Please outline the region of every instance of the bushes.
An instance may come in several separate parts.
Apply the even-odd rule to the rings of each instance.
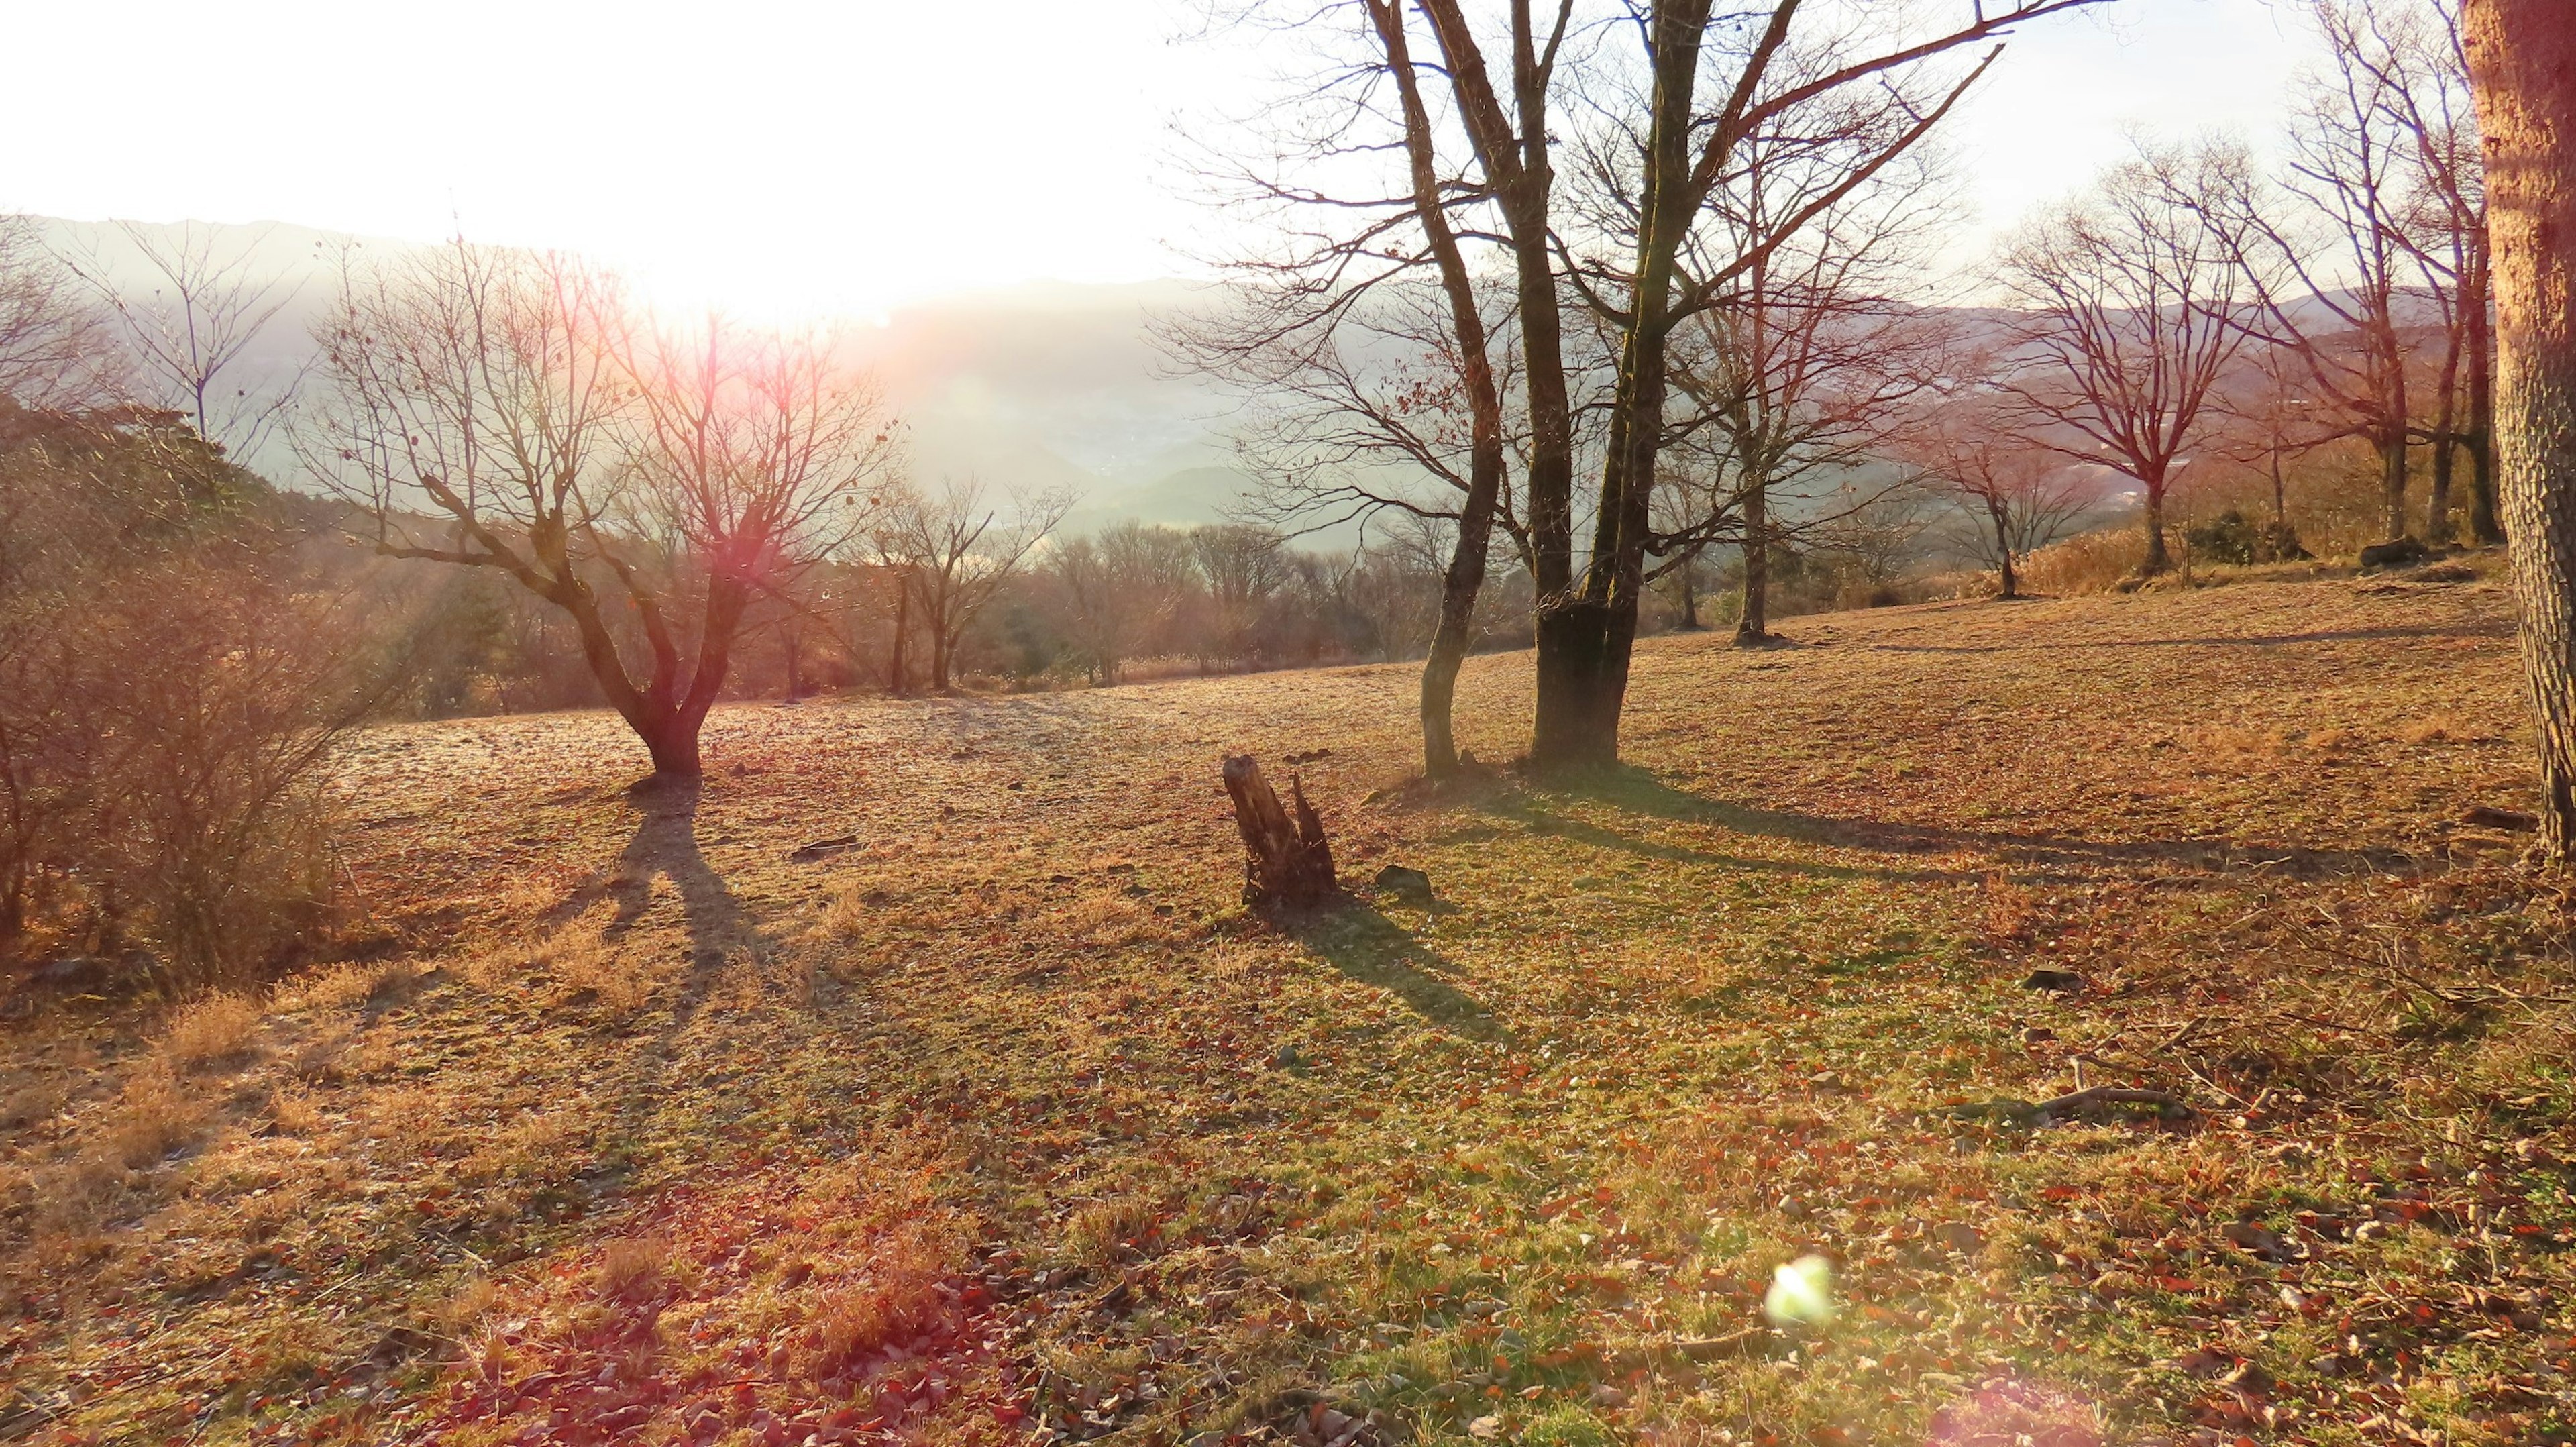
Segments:
[[[361,647],[326,591],[295,571],[267,489],[161,413],[34,413],[0,402],[0,793],[0,960],[71,952],[118,960],[169,994],[256,978],[315,917],[328,893],[326,765],[331,743],[356,719],[369,695]]]
[[[2183,530],[2189,557],[2196,563],[2247,565],[2310,559],[2311,555],[2302,545],[2294,528],[2282,521],[2259,521],[2248,516],[2241,508],[2231,506],[2209,521],[2189,525]]]
[[[2127,526],[2075,536],[2034,552],[2019,567],[2020,580],[2025,589],[2034,593],[2068,595],[2110,591],[2137,573],[2144,559],[2144,540],[2137,527]]]

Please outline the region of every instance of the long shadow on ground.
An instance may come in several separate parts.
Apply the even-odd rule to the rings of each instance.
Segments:
[[[1297,938],[1347,978],[1395,994],[1424,1019],[1454,1034],[1481,1041],[1507,1043],[1511,1035],[1486,1006],[1439,977],[1456,973],[1457,968],[1370,905],[1354,900],[1315,915],[1294,929]]]
[[[2303,875],[2417,872],[2442,869],[2440,863],[2393,850],[2323,850],[2264,841],[2159,840],[2112,842],[2041,833],[1970,830],[1869,819],[1836,818],[1727,802],[1674,788],[1642,768],[1622,766],[1587,777],[1566,791],[1621,810],[1673,822],[1716,826],[1737,833],[1831,846],[1910,852],[1976,851],[2036,865],[2132,868],[2155,863],[2202,870],[2254,867],[2276,868]],[[1680,849],[1630,840],[1613,832],[1547,815],[1558,832],[1589,830],[1632,852],[1668,851],[1675,857],[1737,862]],[[1955,872],[1906,872],[1810,866],[1811,872],[1905,878],[1956,878]],[[1782,868],[1777,862],[1747,862],[1766,868]]]

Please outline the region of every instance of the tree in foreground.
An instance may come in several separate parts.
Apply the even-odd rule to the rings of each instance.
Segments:
[[[2494,439],[2503,513],[2522,616],[2520,636],[2541,756],[2545,804],[2544,847],[2555,861],[2576,854],[2576,31],[2563,0],[2467,0],[2462,19],[2485,151],[2499,336]]]
[[[629,316],[614,280],[563,257],[471,246],[461,241],[351,275],[320,337],[329,396],[306,446],[322,472],[367,521],[379,554],[500,570],[569,617],[602,695],[644,742],[657,775],[698,776],[702,724],[725,684],[736,636],[752,599],[813,558],[839,548],[873,518],[896,457],[888,417],[873,387],[836,364],[826,339],[752,335],[717,322],[689,332],[655,331]]]

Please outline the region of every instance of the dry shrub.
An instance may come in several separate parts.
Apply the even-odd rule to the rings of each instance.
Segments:
[[[240,994],[223,993],[208,996],[184,1008],[172,1021],[160,1045],[163,1056],[176,1070],[193,1071],[246,1058],[253,1046],[253,1036],[262,1018],[255,1003]]]
[[[278,1132],[299,1136],[311,1136],[324,1125],[324,1116],[318,1103],[309,1090],[296,1083],[277,1087],[272,1093],[269,1108],[269,1121]]]
[[[613,1238],[604,1243],[595,1281],[602,1296],[636,1299],[653,1295],[667,1279],[670,1257],[669,1243],[655,1237]]]
[[[1091,1203],[1074,1212],[1065,1224],[1066,1246],[1077,1261],[1094,1266],[1109,1264],[1119,1259],[1130,1245],[1145,1234],[1154,1224],[1157,1204],[1148,1196],[1126,1195]]]
[[[840,1285],[824,1295],[813,1316],[814,1346],[828,1369],[918,1334],[934,1320],[945,1304],[936,1287],[961,1267],[964,1243],[944,1220],[921,1218],[900,1223],[873,1242],[865,1275],[860,1280]]]
[[[375,961],[341,965],[311,978],[290,998],[293,1005],[305,1008],[344,1009],[398,999],[409,993],[418,980],[412,964],[401,961]]]
[[[2033,940],[2038,909],[2034,899],[2028,890],[2014,883],[2002,871],[1989,871],[1983,880],[1981,894],[1985,907],[1980,931],[1989,948],[2001,949],[2029,944]]]
[[[2439,742],[2481,742],[2492,738],[2493,734],[2465,722],[2454,715],[2442,714],[2408,723],[2397,730],[2395,736],[2398,741],[2411,746],[2419,746]]]
[[[178,1078],[164,1068],[146,1067],[129,1080],[90,1148],[101,1157],[129,1170],[151,1165],[195,1138],[210,1116],[209,1106],[188,1092]]]
[[[2140,529],[2133,525],[2078,535],[2033,552],[2020,566],[2019,581],[2028,591],[2046,594],[2071,595],[2112,591],[2123,581],[2137,574],[2144,560],[2145,541]]]
[[[530,962],[576,994],[587,994],[600,1009],[612,1015],[629,1014],[644,1005],[651,996],[652,984],[639,976],[637,962],[620,958],[615,948],[595,933],[566,933],[555,936],[537,949]]]
[[[2220,761],[2244,763],[2275,758],[2285,751],[2289,742],[2287,734],[2279,730],[2263,731],[2224,726],[2214,726],[2187,731],[2181,740],[2194,751]]]
[[[1092,894],[1052,913],[1048,933],[1064,942],[1099,947],[1118,947],[1159,938],[1168,934],[1168,927],[1144,901],[1115,891]]]
[[[37,1080],[9,1086],[0,1097],[0,1129],[19,1130],[55,1115],[63,1108],[64,1096],[61,1087],[52,1081]]]

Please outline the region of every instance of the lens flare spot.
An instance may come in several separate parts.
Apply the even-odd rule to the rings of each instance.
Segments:
[[[1811,1326],[1830,1324],[1837,1312],[1833,1298],[1831,1264],[1822,1256],[1810,1255],[1778,1267],[1764,1302],[1765,1313],[1774,1324],[1796,1323]]]

